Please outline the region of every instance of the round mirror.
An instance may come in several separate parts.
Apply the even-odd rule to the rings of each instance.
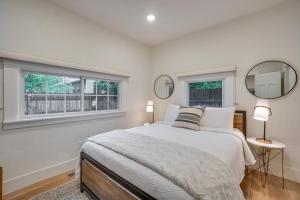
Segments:
[[[170,77],[166,75],[161,75],[155,80],[154,87],[154,91],[157,97],[161,99],[165,99],[171,96],[173,92],[174,88],[174,83],[171,77]]]
[[[252,68],[250,70],[247,75],[245,80],[246,86],[249,92],[256,96],[260,98],[267,99],[271,99],[278,98],[287,94],[294,88],[297,82],[297,76],[296,72],[293,67],[286,63],[279,61],[266,61],[256,65]]]

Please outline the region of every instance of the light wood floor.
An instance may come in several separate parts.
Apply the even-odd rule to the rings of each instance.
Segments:
[[[271,176],[268,177],[268,181],[265,188],[262,187],[260,180],[259,174],[258,173],[252,174],[243,180],[241,187],[244,193],[246,200],[300,200],[300,183],[293,182],[286,179],[286,185],[285,189],[282,189],[282,185],[277,181],[280,181],[279,177]],[[74,176],[70,175],[73,172],[68,172],[63,174],[40,182],[15,192],[4,197],[4,200],[25,200],[30,199],[35,196],[74,179]]]
[[[17,191],[4,196],[4,200],[27,200],[32,198],[42,193],[52,189],[58,186],[68,182],[74,180],[74,173],[73,171],[69,171],[60,175],[44,180],[24,188]]]
[[[285,180],[285,187],[283,190],[281,182],[281,178],[275,176],[269,175],[268,176],[267,182],[265,187],[262,187],[262,184],[260,178],[259,173],[254,173],[256,174],[251,174],[246,177],[241,184],[241,187],[243,191],[246,200],[300,200],[300,183],[292,182],[294,181]]]

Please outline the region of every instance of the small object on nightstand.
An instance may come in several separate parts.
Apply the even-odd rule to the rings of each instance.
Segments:
[[[285,183],[284,180],[284,150],[286,147],[286,145],[280,142],[273,140],[272,143],[263,143],[259,142],[256,138],[252,137],[251,138],[247,138],[247,142],[251,145],[250,146],[256,155],[258,159],[258,162],[259,166],[250,173],[257,171],[258,170],[259,170],[263,187],[265,187],[267,179],[268,172],[270,171],[269,166],[270,161],[280,154],[281,154],[281,161],[282,167],[281,165],[282,171],[282,187],[284,188]],[[276,151],[276,153],[272,155],[270,154],[274,151]],[[258,147],[258,150],[257,150],[253,147]]]
[[[272,142],[272,140],[266,139],[266,121],[268,121],[268,117],[272,115],[271,108],[270,108],[268,100],[262,99],[258,99],[256,105],[254,109],[255,109],[253,118],[257,120],[263,121],[264,123],[264,133],[263,138],[256,138],[257,142],[268,144],[271,144]]]

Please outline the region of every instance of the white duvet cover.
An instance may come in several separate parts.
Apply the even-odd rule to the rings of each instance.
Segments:
[[[239,130],[235,129],[232,131],[221,129],[215,129],[206,127],[202,127],[202,131],[196,131],[180,128],[175,128],[165,122],[161,122],[148,126],[144,126],[127,129],[131,132],[145,135],[193,147],[213,154],[225,162],[232,171],[237,181],[241,182],[244,176],[244,171],[245,165],[254,164],[255,160],[247,144],[243,135]],[[82,146],[82,151],[89,155],[100,163],[116,173],[144,191],[157,199],[194,199],[182,189],[164,177],[134,161],[101,146],[91,142],[87,142]]]

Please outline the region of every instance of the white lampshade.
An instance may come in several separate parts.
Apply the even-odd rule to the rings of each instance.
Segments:
[[[154,104],[153,100],[148,100],[147,105],[148,106],[153,106]]]
[[[153,106],[151,106],[147,105],[146,110],[146,112],[148,112],[152,113],[153,111]]]
[[[148,112],[152,113],[154,109],[154,102],[152,100],[148,100],[146,108],[146,112]]]
[[[268,121],[268,119],[270,112],[269,101],[264,99],[258,99],[256,104],[253,118],[257,120],[264,121]]]

